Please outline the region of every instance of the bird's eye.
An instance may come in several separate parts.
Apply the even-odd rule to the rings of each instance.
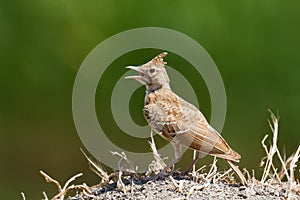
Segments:
[[[149,71],[150,73],[154,73],[155,71],[154,67],[153,69],[152,67]]]

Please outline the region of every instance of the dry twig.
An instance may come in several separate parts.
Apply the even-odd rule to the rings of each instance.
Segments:
[[[124,194],[127,194],[127,190],[125,185],[122,180],[122,172],[120,169],[118,177],[117,184],[118,189],[124,192]]]
[[[123,152],[120,153],[115,151],[111,151],[112,155],[116,155],[120,157],[120,160],[118,162],[118,166],[119,170],[123,170],[121,171],[126,172],[132,174],[136,174],[136,168],[134,167],[132,162],[128,159],[126,154]],[[127,166],[123,166],[121,165],[123,160],[126,162]]]
[[[40,174],[45,178],[46,182],[53,183],[57,186],[59,193],[62,189],[62,188],[59,182],[56,180],[52,178],[44,172],[43,172],[41,169]]]
[[[183,180],[180,180],[178,185],[175,180],[172,176],[169,176],[169,177],[172,182],[174,186],[174,190],[180,192],[182,192],[183,186]]]
[[[300,145],[299,145],[295,154],[294,155],[290,165],[290,186],[288,195],[287,199],[291,199],[293,191],[297,192],[296,193],[300,192],[298,190],[300,186],[298,184],[298,188],[296,185],[296,181],[294,179],[294,169],[297,165],[296,164],[298,161],[300,157]]]
[[[266,146],[264,143],[264,142],[267,137],[266,135],[262,142],[263,147],[264,147],[267,154],[267,159],[264,170],[263,175],[261,181],[263,183],[265,182],[270,173],[271,166],[273,163],[273,157],[274,155],[277,151],[277,147],[278,129],[278,120],[275,115],[271,112],[271,117],[273,124],[273,126],[269,120],[269,122],[271,129],[273,133],[273,143],[270,147],[270,150],[268,151]]]
[[[22,191],[21,193],[22,199],[25,200],[26,200],[26,197],[24,193]]]
[[[214,180],[214,182],[218,182],[220,180],[225,176],[231,172],[232,170],[232,168],[229,169],[218,177]]]
[[[65,184],[63,188],[61,186],[58,181],[52,178],[44,172],[42,171],[40,171],[41,174],[45,179],[48,182],[54,183],[57,186],[59,193],[51,199],[55,200],[59,199],[63,200],[67,192],[76,189],[81,189],[83,190],[88,194],[92,195],[92,193],[90,189],[87,185],[84,184],[80,185],[73,185],[69,186],[69,184],[75,180],[77,178],[83,175],[82,174],[82,173],[77,174],[70,178]],[[48,198],[46,194],[47,193],[43,193],[46,199],[48,199]]]
[[[45,191],[42,192],[42,193],[45,199],[45,200],[49,200],[49,199]]]
[[[214,159],[210,169],[206,177],[207,180],[211,180],[211,179],[217,172],[217,165],[216,164],[218,160],[217,160],[215,156],[214,155]]]
[[[106,182],[105,183],[109,182],[110,178],[110,176],[98,165],[94,162],[93,162],[91,158],[89,158],[85,152],[81,149],[80,149],[83,154],[88,161],[90,166],[91,170],[99,176],[102,180],[102,182]]]
[[[192,194],[195,190],[201,190],[210,185],[210,184],[208,181],[202,185],[196,185],[191,187],[187,195],[187,199],[189,199]]]

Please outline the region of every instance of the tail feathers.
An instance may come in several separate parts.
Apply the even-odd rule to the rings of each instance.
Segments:
[[[212,155],[220,158],[224,158],[223,159],[235,162],[239,162],[240,157],[241,158],[240,154],[239,154],[233,150],[231,149],[226,153],[218,154],[214,153],[216,154],[210,154]]]

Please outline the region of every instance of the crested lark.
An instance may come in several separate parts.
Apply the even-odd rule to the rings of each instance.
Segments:
[[[147,63],[138,67],[128,66],[127,68],[137,71],[140,75],[126,77],[126,79],[134,79],[146,86],[146,93],[143,112],[148,123],[156,133],[165,139],[171,142],[175,150],[175,159],[167,165],[168,166],[157,175],[161,176],[164,175],[165,171],[179,161],[182,155],[181,146],[183,145],[197,151],[197,155],[189,167],[186,172],[189,172],[200,156],[200,153],[204,153],[225,159],[234,170],[243,184],[247,184],[245,178],[237,166],[232,163],[235,162],[239,162],[241,156],[231,148],[216,130],[210,126],[203,114],[194,106],[178,96],[171,89],[169,84],[170,80],[164,67],[166,63],[163,59],[167,54],[166,52],[160,54]]]

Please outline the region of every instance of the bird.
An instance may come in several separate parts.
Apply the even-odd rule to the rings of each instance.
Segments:
[[[196,151],[196,156],[185,172],[187,173],[191,171],[192,167],[197,161],[202,153],[218,157],[224,159],[236,173],[243,185],[246,185],[246,179],[235,163],[239,162],[241,156],[229,146],[225,140],[209,123],[199,109],[173,92],[170,86],[170,80],[165,67],[167,63],[163,60],[167,53],[167,52],[162,52],[147,63],[137,66],[128,66],[125,68],[138,72],[138,75],[124,77],[127,79],[133,79],[146,86],[146,91],[143,110],[144,116],[147,122],[154,131],[173,145],[175,152],[174,160],[167,165],[158,175],[163,176],[167,170],[175,165],[182,157],[182,145]]]

